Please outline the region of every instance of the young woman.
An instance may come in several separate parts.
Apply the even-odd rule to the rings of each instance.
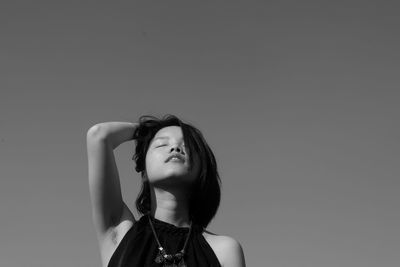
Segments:
[[[94,125],[87,131],[87,143],[89,186],[92,208],[92,215],[104,267],[153,266],[186,266],[191,267],[202,266],[244,267],[245,263],[242,247],[236,240],[230,237],[211,233],[205,229],[216,213],[220,200],[220,182],[217,170],[217,166],[213,153],[198,129],[187,123],[183,122],[175,116],[170,115],[161,118],[142,116],[138,123],[122,122],[105,122]],[[140,173],[142,178],[142,188],[135,205],[142,216],[137,220],[122,199],[119,177],[113,150],[121,144],[132,139],[136,144],[133,158],[136,164],[136,171]]]

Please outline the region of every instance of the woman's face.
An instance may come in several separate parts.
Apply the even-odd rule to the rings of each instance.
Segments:
[[[153,184],[174,185],[183,185],[190,186],[195,180],[199,174],[199,164],[198,157],[194,154],[193,169],[190,168],[189,156],[185,147],[183,135],[181,128],[178,126],[169,126],[159,130],[150,143],[146,156],[146,172],[149,182]]]

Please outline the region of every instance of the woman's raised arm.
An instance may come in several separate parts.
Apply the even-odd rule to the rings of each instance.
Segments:
[[[121,189],[118,171],[114,155],[114,149],[124,142],[128,141],[133,139],[133,133],[138,124],[127,122],[104,122],[92,126],[87,132],[86,140],[87,142],[88,172],[90,196],[92,207],[92,215],[94,224],[99,238],[104,237],[107,232],[124,220],[129,220],[133,223],[135,220],[132,214],[124,202],[121,193]]]

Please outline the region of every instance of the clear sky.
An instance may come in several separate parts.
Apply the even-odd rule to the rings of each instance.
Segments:
[[[400,104],[400,31],[399,4],[391,1],[167,1],[2,1],[0,12],[0,217],[0,265],[10,267],[100,267],[100,255],[92,223],[87,175],[86,132],[95,123],[107,121],[135,121],[142,114],[162,115],[172,113],[200,128],[216,154],[223,186],[221,209],[210,226],[210,231],[234,237],[242,244],[248,266],[299,267],[377,267],[397,267],[400,261],[400,128],[399,124]],[[115,150],[125,202],[133,209],[140,182],[132,161],[133,145],[130,141]]]

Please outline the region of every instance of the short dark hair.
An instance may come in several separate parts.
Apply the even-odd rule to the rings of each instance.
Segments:
[[[200,162],[200,170],[199,177],[195,180],[194,189],[191,195],[189,206],[189,215],[193,223],[206,228],[216,213],[220,203],[221,193],[221,183],[217,168],[216,159],[211,149],[198,129],[190,124],[184,122],[177,117],[169,114],[159,118],[147,115],[139,117],[139,124],[134,132],[135,148],[135,152],[133,159],[136,164],[135,170],[143,176],[145,173],[145,162],[146,154],[152,140],[157,132],[164,127],[173,126],[179,126],[182,130],[185,146],[187,148],[189,155],[197,154]],[[142,214],[150,213],[151,205],[149,181],[144,181],[142,185],[141,190],[136,200],[136,206],[138,211]],[[190,166],[193,166],[193,156],[189,156]]]

